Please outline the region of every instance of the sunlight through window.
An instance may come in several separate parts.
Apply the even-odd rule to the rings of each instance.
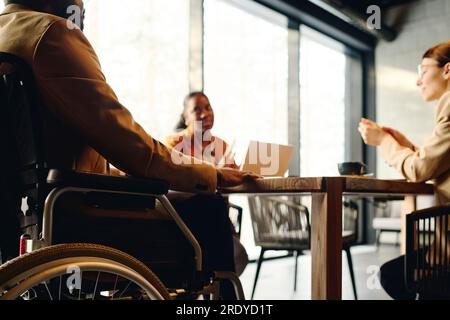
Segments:
[[[253,14],[235,5],[230,1],[212,0],[205,0],[205,92],[209,95],[216,114],[215,134],[232,143],[236,140],[238,147],[246,144],[250,140],[256,140],[268,142],[287,143],[288,139],[287,125],[288,81],[288,41],[287,18],[253,3],[251,7],[259,14]],[[279,22],[269,21],[271,17]]]
[[[85,32],[98,54],[107,80],[115,91],[123,105],[130,110],[137,121],[155,138],[162,140],[173,131],[182,109],[182,102],[189,89],[188,79],[189,65],[189,1],[183,0],[162,1],[158,0],[129,0],[125,9],[122,0],[98,0],[86,2],[86,23]]]

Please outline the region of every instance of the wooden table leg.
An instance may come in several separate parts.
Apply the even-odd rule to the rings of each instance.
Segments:
[[[406,254],[406,216],[412,212],[417,210],[417,197],[415,196],[405,196],[404,201],[402,205],[401,212],[401,235],[400,237],[401,241],[400,246],[401,244],[401,253],[402,255]]]
[[[343,180],[339,178],[327,178],[326,185],[326,193],[313,194],[312,201],[311,228],[312,228],[311,237],[312,273],[312,300],[338,300],[342,299],[342,202]]]

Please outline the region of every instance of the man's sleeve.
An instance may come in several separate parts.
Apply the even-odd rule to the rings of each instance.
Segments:
[[[432,135],[426,142],[423,147],[413,150],[399,145],[397,141],[390,135],[384,139],[380,147],[381,157],[390,165],[399,171],[409,180],[415,182],[424,182],[438,177],[442,174],[450,170],[450,99],[445,99],[440,102],[436,125]]]
[[[36,47],[33,59],[33,69],[44,104],[57,118],[77,132],[87,143],[119,169],[134,176],[166,180],[170,185],[171,189],[189,192],[215,192],[217,185],[217,173],[214,167],[204,163],[196,163],[190,158],[177,154],[173,157],[179,162],[172,161],[172,150],[152,138],[132,117],[129,111],[121,105],[112,89],[107,83],[101,69],[97,56],[88,41],[80,30],[69,30],[66,20],[58,20],[51,25],[44,34]]]

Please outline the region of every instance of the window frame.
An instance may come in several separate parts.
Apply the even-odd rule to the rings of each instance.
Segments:
[[[303,1],[297,8],[289,4],[294,1],[264,0],[247,0],[264,6],[288,18],[288,50],[289,54],[288,101],[288,129],[289,143],[293,145],[295,150],[295,155],[290,167],[290,174],[295,175],[300,174],[300,157],[299,153],[300,147],[300,126],[299,122],[300,116],[300,81],[299,77],[300,71],[300,27],[304,25],[329,37],[343,44],[349,54],[359,56],[362,68],[362,110],[357,111],[364,117],[375,118],[375,65],[374,58],[375,40],[372,36],[350,25],[309,1]],[[190,87],[203,90],[204,86],[204,13],[203,0],[190,0],[195,13],[191,13],[191,19],[202,17],[202,22],[191,20],[191,25],[195,27],[195,32],[191,32],[192,47],[190,52],[194,52],[190,58],[190,65],[196,67],[194,71],[197,75],[201,73],[201,82],[198,77],[189,77],[197,79],[190,83]],[[362,145],[358,138],[346,133],[347,138],[352,136],[350,146],[346,146],[347,153],[359,158],[367,163],[370,171],[376,174],[376,154],[372,149]],[[241,1],[231,0],[221,0],[247,11],[264,19],[271,19]],[[201,54],[198,58],[198,41],[192,38],[202,39]],[[352,145],[361,146],[356,151]]]
[[[266,7],[288,18],[288,95],[288,118],[286,122],[288,126],[288,139],[290,144],[294,146],[294,154],[289,171],[292,176],[300,176],[300,143],[301,139],[300,116],[301,109],[300,100],[300,44],[301,38],[300,27],[304,25],[329,37],[343,44],[350,55],[355,55],[359,57],[362,70],[361,99],[361,110],[347,110],[347,113],[355,111],[363,117],[376,119],[376,88],[375,65],[375,49],[376,41],[374,37],[351,25],[309,1],[279,0],[247,0]],[[197,26],[194,33],[191,32],[191,39],[193,43],[191,49],[190,65],[195,66],[195,70],[190,70],[201,75],[201,82],[198,77],[190,77],[190,79],[196,79],[195,83],[190,83],[190,87],[200,90],[204,90],[204,13],[203,0],[191,0],[191,8],[195,8],[195,13],[191,13],[191,19],[202,18],[201,23],[191,20],[191,25]],[[349,133],[355,128],[346,128],[346,153],[353,158],[361,158],[368,166],[368,170],[376,175],[376,150],[365,145],[357,135]],[[372,209],[366,200],[361,205],[362,212],[360,222],[360,241],[364,243],[373,238],[373,234],[369,232],[369,219]],[[225,1],[262,18],[267,19],[264,15],[241,2],[234,0],[220,0]],[[201,49],[199,49],[197,41],[193,38],[201,39]],[[346,123],[348,120],[348,115],[346,115]]]

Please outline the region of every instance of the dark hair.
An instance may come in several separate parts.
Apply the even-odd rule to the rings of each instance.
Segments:
[[[4,0],[6,5],[11,4],[16,4],[25,6],[38,11],[43,9],[47,6],[50,6],[55,15],[68,19],[69,15],[66,9],[70,6],[75,4],[75,0]]]
[[[427,51],[423,56],[423,58],[430,58],[436,60],[438,63],[439,67],[443,67],[448,63],[450,63],[450,41],[448,41],[439,44],[427,50]]]
[[[11,4],[15,4],[22,5],[37,11],[42,11],[48,7],[53,15],[58,16],[65,19],[69,19],[72,15],[71,10],[68,10],[70,6],[74,5],[76,4],[75,0],[4,0],[6,5]],[[84,28],[84,11],[79,27],[82,31]]]
[[[184,115],[184,111],[187,109],[189,101],[193,98],[198,96],[202,96],[208,99],[209,101],[209,98],[203,92],[199,91],[194,91],[196,92],[192,92],[185,97],[183,103],[183,111],[181,114],[180,119],[176,126],[176,131],[181,131],[186,129],[187,127],[185,121]]]
[[[12,4],[17,4],[26,6],[33,9],[41,9],[44,7],[47,2],[48,1],[42,0],[4,0],[5,4],[5,5]]]

